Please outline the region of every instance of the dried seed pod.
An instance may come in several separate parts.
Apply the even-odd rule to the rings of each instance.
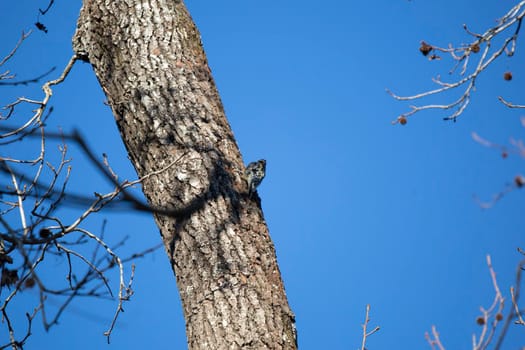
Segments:
[[[423,41],[421,41],[421,44],[419,49],[421,53],[425,56],[427,56],[433,49],[433,47],[425,42]]]

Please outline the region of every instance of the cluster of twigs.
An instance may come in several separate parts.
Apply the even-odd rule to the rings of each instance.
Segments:
[[[420,52],[431,60],[440,59],[439,53],[448,53],[454,62],[454,66],[449,73],[453,74],[457,73],[457,80],[450,82],[444,82],[439,76],[432,81],[439,86],[435,89],[409,96],[400,96],[387,89],[387,92],[398,101],[416,101],[432,96],[463,88],[460,97],[449,103],[437,104],[411,105],[409,111],[397,117],[392,123],[407,124],[407,118],[421,111],[428,110],[454,110],[443,119],[454,121],[464,112],[470,101],[478,77],[499,57],[504,54],[510,57],[514,55],[518,36],[520,32],[522,20],[525,15],[525,1],[520,1],[498,20],[496,25],[488,29],[482,34],[472,32],[464,25],[464,29],[468,35],[472,37],[472,42],[456,46],[451,45],[447,48],[438,47],[421,41]],[[525,106],[514,104],[499,96],[499,100],[507,106],[513,108],[524,108]],[[507,72],[504,77],[507,81],[512,79],[511,73]],[[503,38],[500,44],[496,43],[496,38]]]
[[[515,286],[510,286],[511,307],[505,310],[505,299],[499,287],[496,277],[496,273],[493,267],[490,255],[487,255],[487,263],[495,293],[493,302],[488,309],[480,307],[481,314],[475,321],[481,328],[479,335],[474,334],[472,337],[472,350],[485,350],[491,348],[495,350],[501,349],[503,342],[512,323],[518,325],[525,326],[524,316],[518,305],[522,283],[521,276],[525,267],[525,258],[518,264],[515,281]],[[433,350],[446,350],[440,338],[435,326],[432,326],[431,333],[425,333],[427,341]],[[520,254],[525,255],[525,251],[518,249]]]
[[[88,297],[117,299],[117,307],[112,321],[105,333],[108,341],[122,306],[133,294],[132,285],[134,273],[134,266],[126,273],[125,263],[151,252],[159,247],[153,247],[124,258],[119,256],[115,251],[125,243],[126,237],[111,247],[104,239],[104,224],[97,234],[85,228],[86,219],[106,206],[126,203],[143,210],[147,206],[127,192],[129,188],[138,185],[147,177],[155,175],[175,164],[177,160],[164,169],[135,181],[120,181],[111,168],[106,156],[100,161],[77,131],[69,134],[46,131],[45,121],[53,110],[48,105],[53,92],[51,87],[64,81],[78,58],[73,56],[59,77],[43,84],[42,88],[44,95],[42,99],[17,98],[14,102],[8,103],[0,110],[0,143],[4,150],[13,149],[12,145],[22,140],[39,140],[33,156],[26,158],[0,153],[0,335],[0,339],[10,339],[4,344],[0,344],[0,348],[21,349],[31,334],[32,323],[37,314],[41,314],[45,329],[55,325],[66,308],[75,298]],[[68,155],[68,143],[77,145],[113,185],[113,190],[107,193],[95,193],[91,195],[79,195],[68,192],[68,183],[72,175],[72,163]],[[30,289],[38,291],[39,301],[26,313],[27,325],[25,332],[13,323],[10,305],[23,292]],[[43,273],[49,256],[54,256],[67,264],[65,278],[57,282],[47,280]],[[66,219],[57,212],[72,203],[82,207],[80,214]],[[60,297],[63,303],[52,317],[48,310],[46,301],[49,296]],[[0,73],[0,85],[17,85],[14,74],[6,70]],[[23,33],[15,47],[0,63],[0,69],[13,57],[17,50],[30,33]],[[118,272],[118,292],[114,295],[107,273],[115,268]],[[51,140],[59,140],[58,155],[50,150],[49,145]],[[34,106],[34,110],[24,119],[23,106]],[[23,83],[36,82],[40,78],[34,78]]]

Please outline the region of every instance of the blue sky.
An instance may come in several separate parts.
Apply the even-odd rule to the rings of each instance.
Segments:
[[[516,2],[512,1],[463,1],[381,0],[372,2],[291,0],[284,2],[186,2],[201,32],[209,62],[233,130],[246,163],[264,157],[267,161],[267,177],[259,189],[266,220],[275,246],[289,301],[296,315],[300,349],[358,349],[366,304],[371,304],[371,326],[379,325],[382,329],[368,340],[368,349],[429,349],[423,334],[436,324],[446,349],[470,349],[480,306],[490,307],[494,294],[484,256],[491,254],[500,286],[506,298],[520,257],[515,248],[524,246],[523,192],[515,190],[489,210],[482,210],[473,199],[474,194],[487,201],[523,170],[523,160],[515,155],[503,160],[498,151],[481,146],[470,138],[473,131],[497,143],[507,144],[510,138],[525,138],[519,119],[523,112],[504,108],[496,99],[499,94],[523,105],[523,40],[519,39],[517,54],[511,59],[503,57],[480,78],[469,109],[454,123],[442,122],[443,113],[428,112],[413,116],[406,126],[391,125],[391,120],[408,109],[408,104],[395,101],[385,91],[386,87],[400,94],[414,94],[433,87],[431,79],[440,73],[444,80],[453,62],[447,59],[430,62],[417,51],[421,40],[441,46],[471,40],[461,29],[464,22],[474,31],[482,32]],[[37,319],[27,349],[93,349],[186,348],[184,324],[175,280],[164,252],[160,251],[136,262],[135,293],[118,322],[109,347],[102,333],[109,325],[116,304],[112,301],[78,299],[57,326],[46,333]],[[51,130],[79,128],[98,154],[105,152],[121,178],[136,179],[109,110],[89,64],[77,64],[64,84],[54,89],[53,112],[48,123]],[[53,79],[71,58],[71,40],[81,2],[56,2],[49,14],[39,18],[50,30],[47,34],[35,30],[8,68],[23,80],[57,65]],[[91,218],[87,224],[94,232],[100,229],[103,219],[107,219],[106,235],[113,243],[126,234],[130,236],[122,255],[157,244],[161,240],[152,219],[146,214],[106,212]],[[0,3],[2,56],[8,52],[23,30],[34,28],[38,9],[48,2],[25,1]],[[70,147],[74,163],[71,189],[101,192],[110,188],[74,147]],[[41,97],[38,86],[0,87],[2,104],[16,96]],[[28,290],[12,308],[17,325],[34,305],[37,296]],[[64,263],[50,257],[41,275],[50,279],[65,277]],[[525,344],[524,330],[512,328],[504,348],[515,349]],[[14,148],[4,148],[2,155],[11,152],[31,153],[30,145],[19,144]],[[507,69],[515,75],[510,83],[501,78]],[[0,334],[0,343],[5,343],[6,332]],[[66,210],[63,215],[75,215],[75,210]],[[445,102],[446,96],[428,102]]]

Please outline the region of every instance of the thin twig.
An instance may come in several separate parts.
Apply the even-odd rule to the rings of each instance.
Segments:
[[[503,97],[499,96],[498,95],[498,100],[501,102],[506,106],[510,108],[517,108],[521,109],[525,108],[525,105],[522,105],[514,104],[504,99]]]
[[[32,32],[31,30],[26,33],[22,32],[21,36],[17,43],[16,42],[15,46],[10,53],[3,58],[0,62],[0,66],[4,65],[8,60],[12,58],[25,39],[27,39]]]
[[[436,327],[433,325],[431,329],[432,335],[432,336],[427,332],[425,333],[425,337],[427,341],[433,350],[437,349],[441,350],[445,350],[444,346],[443,346],[439,337],[439,333],[437,331]]]
[[[362,340],[361,350],[366,350],[366,341],[368,337],[380,330],[380,326],[376,326],[372,331],[368,332],[367,331],[367,327],[370,320],[369,316],[370,306],[371,305],[367,304],[366,309],[365,320],[362,326],[363,331]]]

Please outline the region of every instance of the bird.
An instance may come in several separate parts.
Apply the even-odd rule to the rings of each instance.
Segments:
[[[255,191],[265,177],[266,167],[266,160],[264,159],[257,160],[259,161],[249,163],[245,170],[245,174],[246,180],[248,184],[248,194],[251,196]]]

